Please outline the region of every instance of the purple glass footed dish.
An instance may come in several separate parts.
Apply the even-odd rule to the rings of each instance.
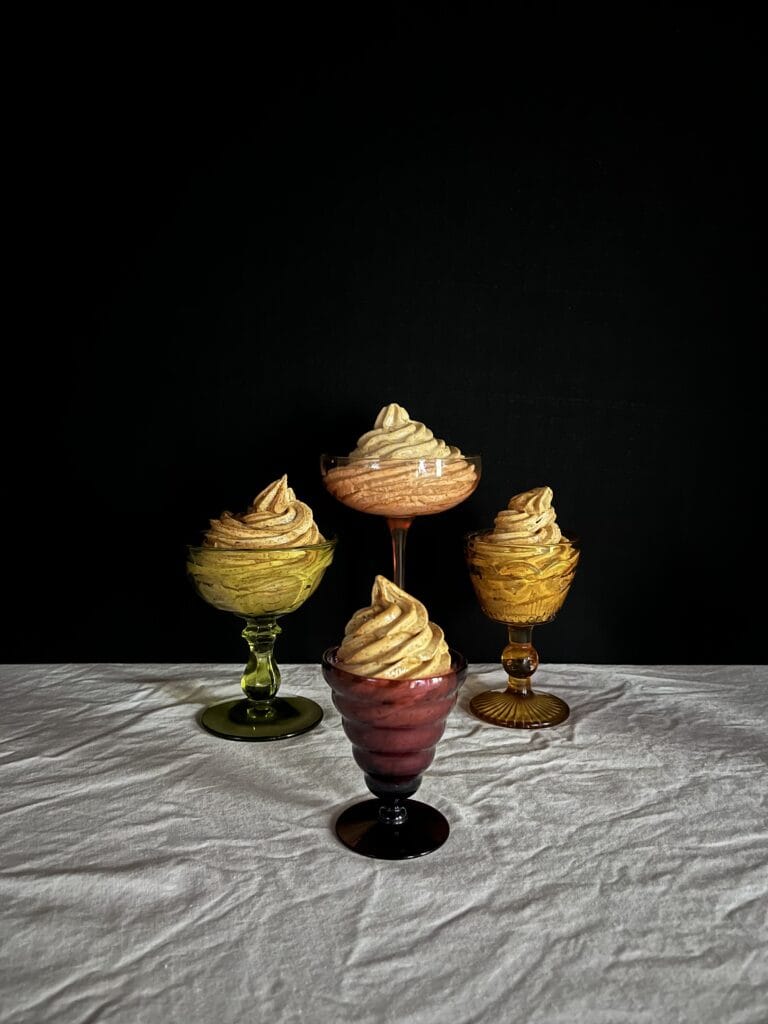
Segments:
[[[390,679],[359,676],[342,669],[336,662],[337,647],[331,647],[322,655],[323,676],[332,690],[332,700],[341,716],[344,730],[352,745],[353,758],[364,773],[366,785],[376,799],[360,801],[347,809],[336,819],[335,830],[341,842],[356,853],[370,857],[391,860],[409,859],[425,855],[439,848],[447,839],[450,829],[447,819],[437,809],[411,798],[419,788],[423,774],[431,764],[468,669],[464,656],[451,649],[451,668],[442,674],[420,679]]]

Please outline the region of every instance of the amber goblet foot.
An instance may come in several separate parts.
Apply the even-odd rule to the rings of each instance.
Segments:
[[[482,461],[480,455],[463,455],[446,458],[383,458],[353,459],[349,457],[323,454],[320,461],[322,479],[328,492],[343,504],[358,511],[385,518],[390,536],[393,567],[392,578],[398,587],[405,588],[405,550],[410,528],[415,518],[447,511],[469,498],[480,481]]]
[[[302,696],[276,696],[282,679],[274,654],[275,641],[281,630],[277,620],[300,607],[316,589],[333,557],[336,538],[316,544],[298,547],[270,549],[228,549],[200,546],[188,548],[187,571],[199,595],[215,608],[235,614],[246,622],[241,634],[248,645],[249,657],[240,681],[243,697],[215,704],[203,710],[200,722],[209,733],[231,740],[260,741],[286,739],[309,731],[321,721],[324,712],[318,703]]]
[[[323,677],[332,689],[333,703],[341,714],[343,728],[352,745],[354,760],[363,771],[366,784],[375,797],[355,804],[340,814],[335,823],[335,832],[340,841],[351,850],[367,857],[390,860],[410,859],[428,854],[442,846],[451,831],[448,821],[435,807],[412,799],[421,784],[422,776],[431,763],[467,670],[466,660],[459,652],[451,651],[451,668],[441,675],[420,679],[399,680],[363,677],[345,671],[336,662],[337,648],[330,648],[322,656]]]
[[[570,712],[568,705],[557,696],[544,692],[533,692],[529,681],[539,664],[539,656],[531,641],[533,627],[508,625],[509,641],[502,654],[502,664],[508,675],[507,689],[502,691],[486,691],[475,696],[470,703],[470,709],[475,716],[491,724],[514,728],[531,729],[557,725],[566,720]]]
[[[488,540],[491,530],[469,533],[465,539],[465,554],[471,580],[483,613],[491,619],[506,624],[508,631],[508,642],[501,659],[508,676],[507,690],[487,691],[475,696],[470,703],[470,711],[482,720],[498,726],[526,729],[543,728],[557,725],[569,718],[569,707],[560,697],[532,690],[531,679],[539,664],[539,656],[532,642],[533,627],[553,620],[564,603],[574,577],[580,554],[580,544],[575,540],[563,537],[559,542],[550,544],[519,544],[504,546]]]

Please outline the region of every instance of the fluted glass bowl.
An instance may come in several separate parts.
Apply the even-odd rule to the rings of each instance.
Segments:
[[[430,853],[446,841],[450,829],[446,818],[432,806],[411,799],[420,786],[423,774],[431,764],[467,671],[467,663],[462,654],[451,650],[451,668],[442,674],[419,679],[389,679],[361,676],[348,672],[337,663],[337,646],[325,651],[322,657],[322,674],[332,690],[332,701],[341,715],[343,729],[352,746],[354,760],[363,772],[366,785],[376,798],[355,804],[340,815],[335,824],[336,834],[344,845],[362,855],[385,859],[407,859]]]
[[[564,538],[556,544],[530,544],[500,545],[488,542],[487,538],[492,531],[488,529],[471,533],[465,538],[465,554],[470,576],[480,607],[487,617],[506,624],[537,625],[551,621],[562,607],[573,580],[580,553],[579,541]]]
[[[248,618],[287,614],[297,609],[314,593],[333,557],[336,538],[315,544],[292,547],[251,549],[192,546],[188,548],[187,570],[200,596],[215,608]]]

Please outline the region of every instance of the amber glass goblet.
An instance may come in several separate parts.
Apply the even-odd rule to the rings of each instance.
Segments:
[[[335,553],[336,537],[316,544],[282,548],[240,549],[199,546],[188,547],[187,571],[199,595],[213,607],[236,615],[246,621],[241,634],[248,645],[249,657],[240,683],[245,697],[212,705],[203,712],[201,723],[211,733],[228,739],[257,741],[283,739],[309,731],[321,721],[324,712],[316,702],[301,696],[276,696],[282,679],[274,654],[275,641],[281,630],[277,620],[299,608],[316,590]]]
[[[532,642],[533,627],[553,620],[564,603],[574,577],[580,554],[580,546],[577,540],[563,538],[555,544],[501,546],[487,541],[490,530],[469,533],[465,539],[465,554],[471,580],[482,611],[488,618],[506,624],[508,631],[508,644],[503,650],[501,660],[508,677],[507,690],[482,692],[471,699],[470,710],[475,716],[494,725],[514,728],[533,729],[557,725],[566,720],[570,712],[568,705],[558,696],[532,690],[531,679],[539,664],[539,656]]]
[[[340,502],[353,509],[386,518],[392,546],[393,580],[401,589],[405,587],[405,559],[406,539],[414,518],[444,512],[466,500],[478,486],[481,474],[481,455],[463,455],[446,458],[400,458],[360,459],[324,454],[321,458],[321,474],[326,489]]]
[[[342,843],[355,852],[373,858],[396,860],[415,858],[433,852],[444,843],[450,832],[448,821],[437,809],[411,798],[419,788],[423,774],[432,762],[448,716],[455,704],[467,671],[466,659],[457,652],[451,650],[451,668],[441,675],[409,680],[364,677],[347,672],[336,661],[338,647],[327,649],[322,657],[322,674],[332,690],[332,701],[341,715],[344,730],[352,745],[353,758],[363,771],[366,784],[376,799],[359,802],[342,812],[335,824],[335,831]]]

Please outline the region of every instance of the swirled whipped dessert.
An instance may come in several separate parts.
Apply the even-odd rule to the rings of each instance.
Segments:
[[[350,673],[361,676],[386,679],[421,679],[442,674],[451,668],[451,656],[442,629],[430,620],[426,607],[418,600],[381,575],[377,575],[373,586],[370,606],[358,610],[348,622],[343,640],[337,651],[336,659],[339,667]]]
[[[563,604],[574,575],[579,557],[579,548],[561,533],[552,503],[553,495],[552,489],[544,485],[513,496],[505,508],[496,515],[493,528],[470,535],[466,545],[466,556],[472,582],[481,607],[488,617],[508,624],[531,625],[550,621]]]
[[[356,448],[350,453],[350,459],[419,458],[440,458],[444,459],[461,455],[460,450],[435,437],[432,431],[421,422],[412,420],[405,408],[396,403],[391,403],[381,409],[375,421],[373,429],[363,434],[358,440]]]
[[[479,483],[479,468],[457,448],[436,437],[426,425],[411,418],[406,409],[395,402],[382,407],[371,430],[361,435],[349,456],[327,470],[323,479],[329,492],[341,502],[359,511],[395,518],[409,518],[416,515],[432,514],[447,510],[469,497]]]
[[[236,514],[226,511],[212,521],[200,547],[191,548],[187,568],[201,596],[215,607],[247,617],[284,614],[297,608],[315,590],[332,559],[335,542],[325,540],[315,523],[311,508],[297,498],[284,475],[259,492],[244,514]]]
[[[556,512],[552,505],[553,491],[549,486],[542,486],[523,492],[512,497],[508,503],[507,507],[496,515],[493,528],[486,537],[486,542],[501,545],[528,544],[555,544],[560,541],[562,535],[556,520]]]
[[[287,483],[287,474],[265,487],[255,498],[245,513],[235,515],[225,510],[218,519],[212,519],[204,540],[204,546],[222,548],[278,548],[320,543],[324,540],[314,521],[313,512],[308,505],[298,500],[294,491]]]

